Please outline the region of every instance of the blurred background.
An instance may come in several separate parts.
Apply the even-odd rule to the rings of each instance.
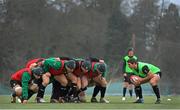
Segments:
[[[11,74],[24,67],[27,61],[34,58],[42,57],[46,58],[54,56],[82,57],[80,58],[92,57],[103,58],[109,67],[109,74],[106,76],[109,82],[108,90],[108,94],[114,95],[117,94],[122,95],[122,85],[123,79],[122,74],[122,60],[123,56],[127,55],[127,51],[129,47],[134,47],[136,55],[140,61],[151,63],[161,68],[162,72],[162,77],[160,83],[160,90],[163,95],[173,95],[180,94],[179,78],[180,78],[179,68],[180,56],[180,0],[0,0],[0,70],[0,94],[10,94],[10,87],[9,82]],[[149,85],[147,84],[143,86],[144,94],[152,94],[153,92]],[[50,93],[51,89],[50,87],[46,92]],[[87,93],[93,93],[90,88]]]

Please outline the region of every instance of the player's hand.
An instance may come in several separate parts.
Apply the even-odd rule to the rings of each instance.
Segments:
[[[155,75],[149,72],[148,75],[149,79],[152,79],[154,76]]]
[[[44,74],[46,77],[51,77],[51,73],[47,72]]]
[[[27,104],[28,100],[23,100],[22,104],[23,102],[23,104]]]
[[[132,75],[130,78],[131,82],[136,86],[139,86],[141,84],[142,78],[138,77],[139,76]]]

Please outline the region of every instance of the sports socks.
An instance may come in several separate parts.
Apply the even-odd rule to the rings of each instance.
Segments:
[[[99,92],[101,87],[97,85],[96,85],[94,89],[92,97],[96,97]]]
[[[153,86],[152,87],[154,92],[158,100],[159,98],[160,100],[160,94],[159,89],[157,85]]]
[[[126,92],[127,88],[124,87],[123,90],[123,97],[125,97]]]
[[[140,100],[141,99],[143,98],[142,94],[142,90],[141,86],[137,86],[135,87],[135,91],[138,95]]]
[[[43,98],[46,86],[45,86],[41,84],[40,83],[38,92],[37,97],[42,98]]]
[[[106,91],[106,87],[102,87],[100,88],[101,98],[104,98]]]

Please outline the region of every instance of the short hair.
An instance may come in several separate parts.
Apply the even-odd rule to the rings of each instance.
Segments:
[[[128,52],[130,51],[134,51],[134,48],[130,48],[129,47]]]
[[[98,69],[100,73],[104,73],[106,70],[106,65],[103,63],[98,63],[97,68]]]
[[[137,60],[135,58],[131,58],[126,62],[133,64],[133,63],[137,63]]]

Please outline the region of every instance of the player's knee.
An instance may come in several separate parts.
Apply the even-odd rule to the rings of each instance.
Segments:
[[[84,88],[88,86],[88,82],[84,83],[82,83],[81,88]]]
[[[150,82],[149,82],[152,86],[157,85],[157,81],[155,80],[150,80]]]
[[[100,84],[102,87],[106,87],[107,86],[107,82],[103,82]]]
[[[34,92],[38,92],[39,88],[37,84],[32,84],[29,89],[33,91]]]
[[[22,87],[18,86],[14,88],[14,90],[17,96],[21,96],[22,94]]]
[[[79,83],[77,83],[77,89],[80,90],[81,88],[81,84]]]
[[[68,85],[68,81],[66,80],[61,80],[60,82],[62,86],[66,87]]]

